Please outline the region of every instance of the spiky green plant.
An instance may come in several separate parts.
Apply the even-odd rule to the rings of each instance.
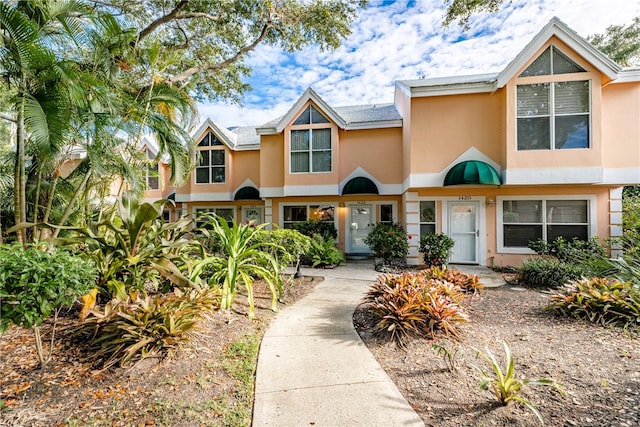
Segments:
[[[238,224],[234,221],[230,224],[222,217],[208,215],[209,220],[201,232],[207,234],[211,233],[215,234],[222,256],[209,256],[196,263],[191,274],[191,279],[195,281],[200,280],[204,274],[211,271],[211,275],[207,278],[210,285],[221,285],[222,292],[220,308],[226,310],[231,308],[236,297],[238,284],[245,284],[249,306],[248,316],[255,319],[255,310],[253,294],[253,283],[256,277],[264,279],[268,284],[272,297],[271,309],[276,312],[278,300],[282,293],[282,281],[279,264],[269,253],[263,250],[264,246],[277,246],[273,243],[260,242],[255,235],[267,225],[263,224],[255,226],[251,224]]]
[[[539,379],[535,380],[521,379],[516,378],[515,373],[515,365],[513,355],[507,341],[503,341],[503,345],[505,353],[505,369],[503,370],[500,364],[487,347],[485,347],[485,352],[478,351],[477,354],[485,359],[489,364],[493,372],[490,374],[484,369],[477,367],[482,376],[482,378],[479,386],[481,390],[485,390],[490,387],[501,404],[506,406],[512,401],[521,403],[533,413],[537,417],[541,424],[544,424],[543,418],[538,410],[532,402],[522,396],[523,388],[528,385],[537,385],[552,386],[559,389],[559,385],[553,379]]]

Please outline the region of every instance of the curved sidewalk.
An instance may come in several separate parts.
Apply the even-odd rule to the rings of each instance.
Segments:
[[[257,369],[253,421],[253,427],[336,426],[344,427],[353,426],[383,427],[396,426],[424,426],[424,424],[368,350],[353,327],[352,316],[368,287],[379,275],[370,264],[349,264],[331,270],[303,269],[303,275],[324,276],[324,280],[309,294],[277,315],[264,336],[260,350]]]

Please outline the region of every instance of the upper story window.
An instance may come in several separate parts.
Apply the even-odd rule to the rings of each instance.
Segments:
[[[331,128],[322,126],[331,122],[326,118],[317,110],[313,106],[309,105],[298,117],[293,124],[294,129],[291,130],[290,167],[291,173],[305,173],[330,172],[332,169],[332,153]]]
[[[159,178],[158,163],[156,160],[156,156],[148,149],[146,149],[146,156],[148,160],[145,171],[145,178],[148,190],[159,190]]]
[[[225,146],[214,133],[208,132],[198,144],[199,160],[196,170],[196,183],[224,183],[226,174],[225,155]]]
[[[517,150],[540,150],[582,148],[590,148],[590,95],[591,89],[589,80],[574,80],[566,81],[566,74],[581,73],[586,71],[568,58],[557,49],[550,45],[519,77],[544,76],[543,82],[517,85]],[[559,75],[564,75],[564,79]]]

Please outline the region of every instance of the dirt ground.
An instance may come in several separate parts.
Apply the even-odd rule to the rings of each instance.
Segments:
[[[30,330],[13,327],[0,337],[0,402],[4,401],[7,407],[0,409],[0,426],[18,427],[23,426],[194,426],[249,425],[244,421],[229,421],[223,414],[237,409],[238,381],[227,372],[223,359],[224,350],[233,342],[246,335],[257,335],[260,340],[273,314],[270,310],[270,295],[265,284],[256,283],[256,314],[259,320],[250,320],[246,315],[247,309],[246,298],[240,294],[232,311],[214,313],[204,321],[198,332],[186,346],[163,359],[147,359],[132,367],[116,368],[103,372],[93,370],[81,348],[71,343],[62,332],[58,332],[52,360],[45,369],[38,369],[33,334]],[[307,277],[292,281],[286,288],[285,302],[290,305],[309,292],[322,279]],[[50,336],[51,325],[43,325],[43,341]],[[62,328],[73,320],[61,318],[58,328]],[[250,418],[252,401],[246,411]]]
[[[406,398],[428,426],[519,426],[540,425],[534,414],[520,404],[499,405],[491,390],[479,390],[480,376],[477,367],[491,370],[484,360],[475,356],[487,347],[501,363],[504,359],[503,340],[509,341],[514,356],[516,377],[530,379],[551,378],[560,383],[565,395],[549,387],[530,385],[525,387],[523,395],[539,409],[546,426],[640,426],[640,342],[637,336],[622,331],[555,316],[544,311],[547,297],[541,292],[510,286],[482,290],[480,294],[472,297],[466,305],[471,320],[464,328],[464,339],[458,343],[449,342],[444,345],[454,356],[455,369],[448,369],[445,357],[439,355],[427,340],[413,340],[405,350],[398,350],[394,344],[382,342],[372,335],[373,320],[363,305],[354,313],[354,324],[370,350]]]

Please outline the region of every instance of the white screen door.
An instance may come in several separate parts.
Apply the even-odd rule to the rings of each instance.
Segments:
[[[367,236],[371,229],[372,217],[372,205],[358,205],[350,207],[349,228],[349,253],[371,253],[370,249],[364,242],[365,237]]]
[[[477,251],[479,230],[478,229],[478,202],[472,201],[468,202],[450,202],[448,205],[449,235],[455,242],[452,252],[451,259],[451,263],[478,263]]]

